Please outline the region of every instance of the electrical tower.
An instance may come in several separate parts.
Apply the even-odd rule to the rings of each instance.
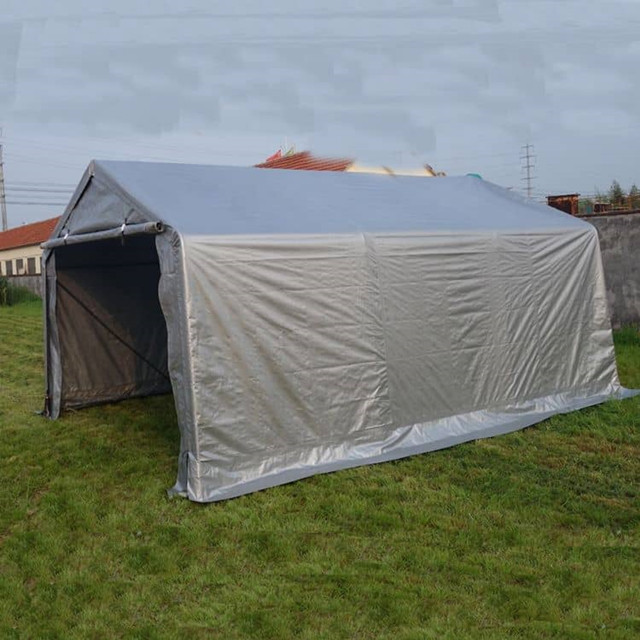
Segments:
[[[520,148],[523,153],[520,157],[522,163],[521,168],[525,175],[521,179],[527,183],[525,188],[527,197],[530,200],[532,196],[532,181],[536,178],[532,174],[532,170],[535,166],[535,160],[536,156],[533,154],[534,146],[531,144],[526,144]]]
[[[0,127],[0,206],[2,221],[2,231],[6,231],[8,227],[6,204],[5,187],[4,179],[3,160],[3,149],[2,134],[2,130]]]

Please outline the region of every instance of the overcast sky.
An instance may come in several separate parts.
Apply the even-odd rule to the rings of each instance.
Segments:
[[[640,0],[325,0],[321,2],[292,0],[177,1],[109,0],[3,0],[0,21],[0,124],[3,134],[9,226],[57,215],[91,157],[245,165],[258,163],[286,143],[324,155],[338,155],[396,167],[417,167],[426,162],[450,174],[476,172],[497,184],[522,189],[521,145],[534,144],[536,157],[534,194],[578,192],[588,195],[618,179],[626,189],[640,177]],[[17,201],[52,203],[26,206]]]

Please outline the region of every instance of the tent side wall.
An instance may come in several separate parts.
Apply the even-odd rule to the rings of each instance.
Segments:
[[[553,414],[600,402],[619,390],[596,231],[588,226],[544,233],[410,234],[372,234],[325,236],[237,237],[187,236],[185,240],[197,437],[189,462],[187,487],[189,497],[202,502],[223,499],[325,471],[401,457],[528,426]]]

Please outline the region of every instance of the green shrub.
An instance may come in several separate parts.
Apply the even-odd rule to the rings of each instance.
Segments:
[[[33,301],[39,299],[37,295],[33,293],[25,287],[16,286],[11,284],[7,278],[0,277],[0,306],[10,306],[24,302]]]

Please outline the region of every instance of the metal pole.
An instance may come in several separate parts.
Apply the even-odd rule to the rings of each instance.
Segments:
[[[0,140],[0,205],[2,220],[2,231],[6,231],[8,227],[6,204],[5,187],[4,179],[3,160],[3,145]],[[0,138],[2,135],[2,129],[0,129]]]
[[[41,248],[45,250],[53,249],[69,245],[95,241],[106,240],[128,236],[148,234],[159,234],[165,232],[165,225],[161,222],[151,222],[128,225],[124,224],[119,227],[94,232],[90,232],[82,234],[72,235],[67,234],[64,236],[50,239],[41,244]]]

